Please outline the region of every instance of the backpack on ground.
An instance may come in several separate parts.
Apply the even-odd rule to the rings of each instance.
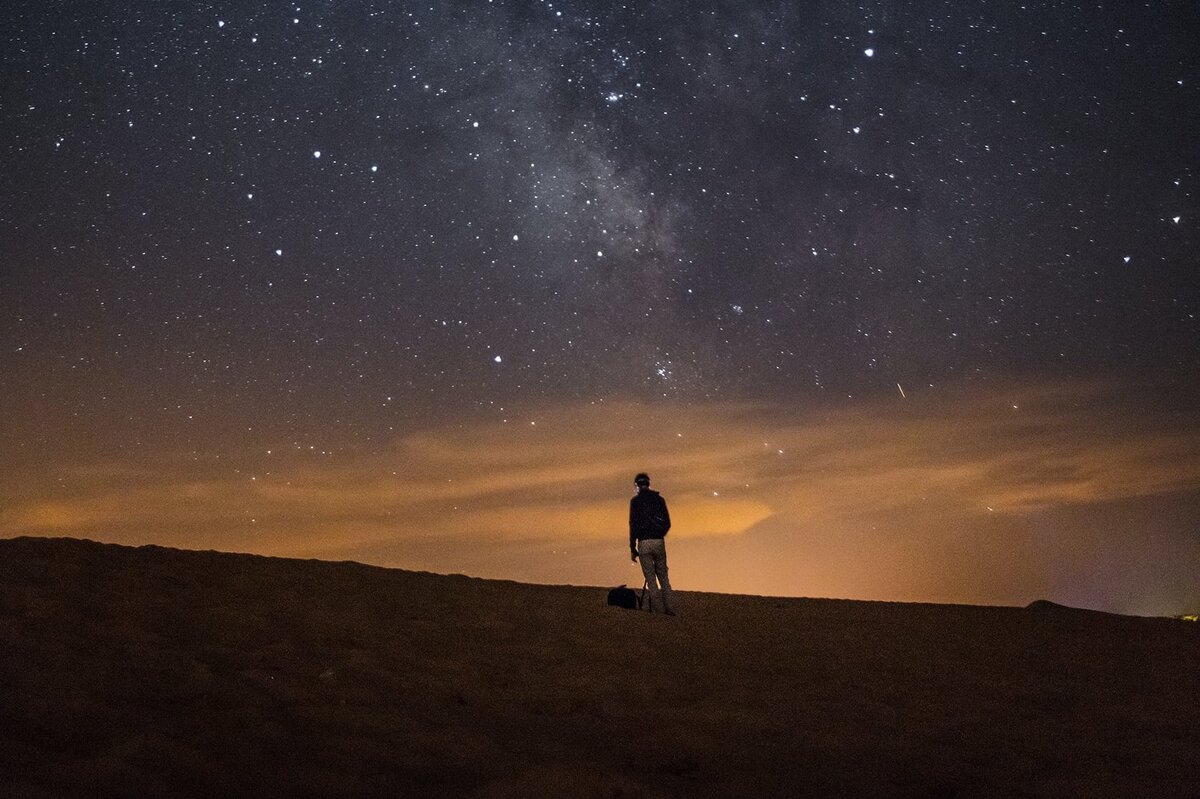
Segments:
[[[641,599],[636,592],[624,585],[613,588],[608,592],[607,604],[625,609],[636,610],[640,609],[641,603]]]

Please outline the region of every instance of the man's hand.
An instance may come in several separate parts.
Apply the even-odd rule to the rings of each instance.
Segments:
[[[631,550],[631,562],[637,562],[639,557],[639,552],[635,549],[636,550]]]

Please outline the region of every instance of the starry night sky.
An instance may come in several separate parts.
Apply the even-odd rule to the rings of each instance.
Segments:
[[[2,531],[329,557],[545,581],[632,583],[623,561],[623,510],[633,472],[646,468],[683,520],[673,552],[678,587],[756,592],[1019,602],[1040,590],[1096,607],[1160,613],[1200,602],[1193,576],[1200,565],[1200,255],[1196,120],[1200,119],[1200,10],[1183,1],[1148,4],[844,3],[572,2],[9,4],[1,11],[0,322]],[[1137,577],[1113,589],[1111,574],[1135,560]],[[866,567],[881,546],[896,569]]]

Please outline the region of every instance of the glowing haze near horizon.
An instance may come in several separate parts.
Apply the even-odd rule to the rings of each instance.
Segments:
[[[1196,120],[1200,115],[1196,4],[1036,8],[970,2],[857,5],[789,3],[204,3],[181,6],[100,2],[4,8],[0,222],[0,535],[55,535],[363,562],[542,582],[641,583],[626,554],[626,505],[634,472],[648,470],[671,504],[670,560],[677,588],[790,595],[1021,604],[1036,598],[1133,613],[1179,613],[1200,607],[1200,345]]]

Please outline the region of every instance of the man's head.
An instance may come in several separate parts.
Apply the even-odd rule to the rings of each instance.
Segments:
[[[647,473],[638,473],[634,479],[634,483],[639,489],[648,488],[650,484],[650,479]]]

